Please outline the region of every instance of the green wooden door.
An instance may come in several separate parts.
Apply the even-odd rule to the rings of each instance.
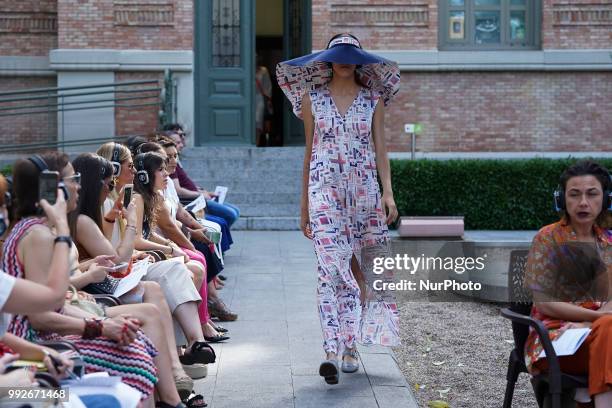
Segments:
[[[253,90],[255,61],[253,53],[255,48],[254,40],[255,14],[254,2],[249,0],[208,0],[194,2],[196,10],[195,34],[195,102],[196,144],[252,144],[254,140],[254,101]]]
[[[312,6],[310,0],[285,0],[284,14],[285,12],[284,42],[285,60],[292,59],[310,53],[312,44],[311,35],[311,14]],[[303,122],[296,117],[292,111],[291,105],[285,97],[284,106],[284,145],[304,145],[305,142],[303,128]]]

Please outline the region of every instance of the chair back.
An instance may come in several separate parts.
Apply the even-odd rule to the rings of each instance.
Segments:
[[[510,259],[508,275],[508,286],[510,303],[509,308],[513,312],[528,316],[530,315],[532,306],[532,299],[531,292],[525,286],[525,268],[529,250],[513,250],[510,255]],[[512,323],[514,342],[517,351],[522,359],[524,350],[524,346],[529,332],[529,327],[525,325],[513,322]]]

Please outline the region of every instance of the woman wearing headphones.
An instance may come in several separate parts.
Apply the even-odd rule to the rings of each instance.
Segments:
[[[610,279],[612,275],[612,232],[602,227],[605,219],[612,209],[612,182],[608,170],[593,161],[582,161],[571,166],[561,175],[559,188],[555,193],[555,206],[562,216],[560,221],[543,227],[534,238],[528,257],[525,276],[525,283],[533,293],[532,317],[542,321],[548,329],[551,340],[557,339],[567,328],[591,328],[590,334],[574,355],[558,357],[562,372],[575,375],[588,375],[588,392],[575,394],[578,402],[588,402],[592,397],[596,408],[612,407],[612,308]],[[548,370],[547,357],[540,357],[542,347],[535,330],[531,329],[525,347],[526,366],[533,375]]]

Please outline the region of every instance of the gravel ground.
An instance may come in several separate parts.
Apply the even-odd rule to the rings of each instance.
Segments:
[[[428,401],[441,400],[448,402],[451,408],[502,407],[506,381],[507,359],[513,347],[511,324],[499,315],[500,305],[472,302],[399,302],[402,341],[403,345],[394,349],[400,367],[412,389],[420,407],[428,407]],[[514,394],[513,407],[528,408],[538,408],[527,374],[520,374]]]

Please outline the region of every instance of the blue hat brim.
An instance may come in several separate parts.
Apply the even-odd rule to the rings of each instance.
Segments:
[[[367,52],[361,49],[351,45],[338,45],[331,48],[287,61],[283,63],[293,66],[303,66],[318,62],[324,62],[344,64],[362,65],[384,63],[392,63],[389,60]]]
[[[350,45],[341,44],[328,49],[290,60],[279,63],[276,68],[276,78],[280,87],[292,105],[293,111],[298,118],[302,118],[301,106],[302,100],[306,92],[312,91],[322,86],[331,80],[333,73],[329,63],[350,64],[357,65],[356,74],[362,85],[369,89],[381,98],[386,106],[399,90],[400,84],[400,71],[397,63],[367,52],[357,47]]]

